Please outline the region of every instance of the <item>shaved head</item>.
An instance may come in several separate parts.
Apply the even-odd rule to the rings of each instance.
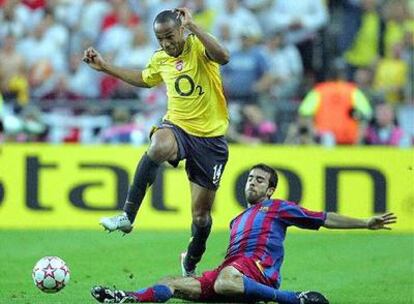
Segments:
[[[154,28],[156,24],[172,23],[177,27],[181,26],[181,21],[180,17],[179,12],[172,10],[164,10],[157,15],[154,20],[153,24]]]

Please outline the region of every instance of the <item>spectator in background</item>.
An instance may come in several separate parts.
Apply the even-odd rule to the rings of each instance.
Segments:
[[[42,118],[42,114],[40,110],[36,107],[32,106],[28,106],[24,108],[22,114],[23,134],[21,134],[21,141],[30,142],[42,142],[46,140],[47,132],[47,127]]]
[[[405,134],[410,145],[414,145],[414,101],[411,101],[411,103],[401,106],[396,109],[398,120],[400,126],[403,130]]]
[[[29,9],[33,10],[45,8],[45,7],[47,4],[47,0],[21,0],[23,1],[19,1],[23,4]]]
[[[140,129],[137,125],[132,119],[130,111],[128,109],[119,107],[114,109],[111,116],[112,120],[111,126],[103,130],[102,131],[100,136],[102,141],[105,143],[118,144],[120,143],[127,144],[125,143],[142,144],[145,142],[146,137],[143,128]]]
[[[8,0],[6,6],[6,7],[10,5],[10,9],[14,11],[14,19],[18,24],[22,24],[24,28],[24,34],[30,31],[34,28],[41,23],[42,19],[43,19],[46,6],[46,0],[22,0],[24,1],[16,0]]]
[[[99,75],[97,80],[98,84],[99,92],[99,98],[108,100],[114,93],[117,89],[120,84],[120,81],[116,78],[110,75],[106,74],[102,75]],[[113,58],[114,53],[108,53],[105,57],[110,59],[111,61]],[[96,72],[95,69],[94,72]]]
[[[404,93],[405,85],[408,79],[408,66],[407,62],[402,59],[402,44],[395,44],[393,50],[393,56],[381,58],[378,62],[375,75],[374,80],[373,86],[375,90],[381,93],[384,97],[386,102],[392,104],[396,104],[404,102]]]
[[[86,66],[80,63],[81,55],[80,53],[75,53],[70,56],[69,63],[69,69],[67,75],[66,73],[68,90],[73,94],[82,98],[86,98],[95,99],[100,96],[99,83],[101,76],[95,71],[90,69]]]
[[[314,51],[323,51],[322,56],[314,56],[314,61],[305,53],[307,60],[317,66],[319,58],[336,59],[339,55],[352,68],[352,79],[368,99],[373,107],[384,100],[392,104],[397,116],[400,127],[414,140],[414,46],[414,1],[394,0],[302,0],[298,1],[274,0],[83,0],[76,1],[60,0],[53,1],[39,0],[0,0],[0,88],[4,98],[6,111],[13,111],[16,97],[19,106],[36,103],[38,99],[62,99],[55,107],[52,102],[43,102],[47,109],[72,111],[73,103],[66,104],[63,99],[134,98],[138,95],[141,102],[146,99],[146,91],[124,85],[109,77],[102,80],[102,92],[100,91],[101,75],[83,65],[79,66],[79,55],[86,46],[102,43],[105,39],[110,50],[105,56],[112,56],[117,65],[142,69],[158,41],[147,30],[152,27],[153,18],[160,10],[188,4],[194,11],[194,19],[204,27],[217,31],[217,38],[233,54],[242,52],[242,40],[239,34],[251,30],[256,38],[254,45],[268,60],[268,76],[254,85],[252,103],[260,104],[260,108],[265,120],[278,122],[277,138],[282,140],[296,113],[295,98],[300,97],[314,85],[313,74],[300,72],[292,61],[294,44],[282,42],[276,31],[282,23],[288,38],[303,36],[305,40],[313,40]],[[236,123],[237,131],[242,133],[244,116],[241,102],[235,111],[234,102],[230,100],[232,123]],[[329,5],[332,17],[329,21],[329,32],[320,31],[327,19],[325,3]],[[264,46],[257,43],[257,33],[262,33]],[[238,84],[238,78],[235,84],[235,90],[243,91],[246,87]],[[42,27],[43,32],[38,39],[33,32]],[[227,89],[230,81],[224,74],[223,83]],[[121,22],[119,16],[126,16],[126,22]],[[85,103],[82,111],[89,107],[90,103]],[[165,111],[157,109],[156,114],[160,115]],[[297,22],[287,22],[293,16]],[[7,126],[14,124],[8,118]],[[331,43],[337,38],[340,44]],[[158,96],[147,99],[163,99]],[[302,75],[302,83],[297,84]],[[243,67],[248,65],[242,60]],[[294,65],[294,71],[289,72]],[[22,65],[19,58],[23,58]]]
[[[217,15],[216,10],[215,10],[210,7],[208,7],[205,0],[186,0],[188,1],[184,1],[184,5],[183,6],[190,8],[193,13],[193,17],[196,23],[200,25],[205,31],[211,32]]]
[[[242,108],[242,119],[240,125],[238,126],[231,125],[228,136],[230,140],[237,143],[250,144],[268,143],[272,143],[276,142],[276,136],[277,128],[275,123],[271,120],[267,120],[263,114],[263,111],[256,105],[247,105]]]
[[[132,14],[127,4],[122,2],[114,6],[114,11],[111,12],[104,18],[102,27],[102,34],[99,40],[98,46],[102,51],[104,53],[108,53],[115,54],[124,47],[130,45],[133,39],[133,29],[138,25],[139,21],[138,17]]]
[[[6,96],[11,99],[15,98],[20,106],[23,106],[27,104],[29,100],[29,85],[25,69],[25,61],[23,56],[16,52],[15,45],[17,40],[12,36],[6,36],[0,50],[0,91]]]
[[[18,39],[23,37],[25,33],[25,29],[23,21],[19,18],[17,9],[18,1],[6,1],[4,6],[0,11],[0,42],[8,36],[12,36]]]
[[[58,100],[67,102],[68,101],[75,100],[79,100],[80,96],[76,95],[75,93],[71,91],[69,86],[68,79],[65,74],[57,74],[59,75],[54,75],[55,81],[56,81],[54,86],[53,89],[43,96],[42,97],[43,100]]]
[[[111,9],[110,3],[106,1],[102,0],[85,0],[81,11],[78,28],[79,34],[82,36],[84,36],[92,41],[96,41],[100,33],[100,28],[103,22],[102,22],[105,17]]]
[[[45,11],[45,14],[42,20],[43,26],[45,28],[44,37],[45,40],[50,41],[54,43],[57,49],[62,50],[65,54],[69,45],[69,31],[68,27],[61,24],[59,20],[56,19],[55,14],[52,6]]]
[[[4,115],[5,116],[0,115],[0,120],[4,121],[3,122],[4,132],[4,137],[6,141],[13,142],[30,142],[43,141],[46,139],[47,127],[41,117],[41,113],[39,109],[34,106],[29,105],[24,108],[17,111],[18,116],[13,113],[9,113]]]
[[[315,132],[312,123],[309,122],[309,120],[302,116],[298,116],[296,120],[290,123],[285,139],[283,143],[287,145],[313,145],[319,143],[319,138]]]
[[[346,47],[344,57],[348,65],[348,79],[353,79],[356,68],[367,68],[374,65],[380,54],[380,44],[381,32],[383,27],[383,23],[381,15],[379,11],[379,5],[377,0],[362,0],[360,6],[353,6],[353,17],[355,21],[351,21],[350,18],[344,18],[344,21],[351,22],[349,27],[347,23],[342,25],[342,30],[345,32],[341,34],[347,42],[347,43],[341,47]],[[351,26],[356,23],[358,26]],[[348,0],[349,6],[351,1]]]
[[[32,95],[40,98],[51,91],[56,83],[56,79],[52,76],[56,73],[65,72],[67,67],[67,62],[65,56],[65,51],[59,43],[51,36],[46,35],[50,25],[45,18],[29,35],[29,36],[22,39],[17,44],[16,50],[23,56],[29,70],[29,79],[31,87]]]
[[[403,146],[409,146],[409,139],[406,138],[402,129],[398,126],[393,108],[388,104],[378,104],[375,109],[375,115],[368,128],[365,137],[365,143],[369,145],[382,145]]]
[[[72,34],[75,32],[79,31],[79,26],[81,18],[83,11],[86,7],[86,3],[88,0],[73,1],[67,0],[59,0],[55,1],[47,1],[47,10],[52,11],[54,16],[55,20],[63,26]],[[96,22],[96,20],[93,21]],[[72,43],[72,41],[69,42]]]
[[[131,47],[136,47],[135,50],[140,58],[137,63],[141,69],[145,61],[150,58],[148,46],[146,44],[145,48],[139,49],[141,47],[135,43],[145,44],[145,33],[138,29],[140,21],[137,15],[132,13],[127,3],[119,0],[112,0],[113,4],[113,11],[106,16],[103,21],[103,32],[98,44],[100,49],[109,57],[115,57],[114,61],[123,61],[124,67],[128,64],[132,64],[132,60],[137,59],[136,55],[132,58]],[[130,87],[121,84],[119,80],[110,75],[104,75],[101,80],[101,97],[105,98],[128,97],[132,97],[136,95]],[[145,54],[139,52],[146,52]],[[128,49],[127,53],[124,52]]]
[[[111,5],[112,9],[105,15],[102,21],[101,27],[101,31],[104,32],[108,30],[114,26],[121,24],[126,27],[132,27],[137,25],[140,23],[140,19],[138,15],[134,14],[132,10],[130,10],[128,3],[123,0],[110,0]]]
[[[130,44],[124,45],[120,48],[116,54],[114,59],[114,63],[118,65],[123,67],[136,68],[143,69],[153,54],[153,47],[150,43],[150,40],[148,36],[148,31],[143,23],[139,25],[134,27],[132,40]]]
[[[302,0],[298,1],[286,0],[278,0],[274,2],[272,9],[268,10],[269,15],[264,20],[268,23],[271,30],[279,30],[284,32],[286,36],[286,42],[294,44],[297,46],[301,55],[305,71],[312,72],[316,69],[313,65],[314,57],[313,53],[314,47],[314,40],[317,36],[317,32],[328,23],[328,15],[326,6],[323,2],[323,0]]]
[[[233,53],[240,49],[241,42],[240,41],[239,37],[236,38],[231,35],[231,27],[232,26],[227,23],[222,23],[219,27],[217,37],[223,44],[230,53]]]
[[[405,33],[404,43],[404,47],[402,53],[402,59],[406,61],[408,66],[407,81],[405,85],[405,92],[406,102],[414,105],[414,87],[413,82],[414,84],[414,27],[413,29]],[[413,13],[413,20],[414,18],[414,11]],[[414,2],[413,4],[413,10],[414,8]]]
[[[373,109],[378,102],[383,102],[384,98],[382,93],[377,90],[376,91],[373,87],[373,81],[375,69],[367,68],[358,68],[355,72],[354,79],[355,85],[360,89],[370,102],[370,103]]]
[[[303,65],[300,54],[297,48],[294,44],[290,44],[285,41],[284,33],[277,31],[272,34],[267,41],[266,48],[267,57],[270,59],[270,71],[272,78],[272,95],[279,99],[288,99],[297,96],[297,92],[303,76]]]
[[[159,124],[161,119],[162,118],[168,103],[166,92],[167,91],[165,85],[161,85],[156,87],[151,90],[140,90],[139,93],[140,99],[142,103],[145,114],[145,121],[147,130],[146,134],[149,134],[153,126]]]
[[[225,10],[219,11],[213,27],[213,34],[216,36],[220,36],[219,33],[223,25],[226,24],[229,26],[231,39],[239,39],[242,34],[247,30],[252,33],[253,36],[257,37],[261,37],[262,33],[261,28],[255,15],[245,7],[241,5],[240,0],[225,0]]]
[[[136,88],[136,87],[124,82],[120,81],[118,81],[112,91],[108,92],[111,94],[108,97],[112,99],[118,100],[130,100],[135,103],[139,98],[139,88]]]
[[[269,63],[264,53],[257,43],[257,36],[254,30],[252,31],[249,27],[245,27],[241,35],[241,49],[231,54],[232,60],[221,68],[223,79],[224,90],[228,97],[230,103],[237,103],[241,105],[255,103],[257,102],[257,89],[261,86],[260,83],[266,80],[264,79],[269,77]]]
[[[360,144],[364,138],[366,123],[371,118],[372,112],[371,107],[369,102],[362,92],[354,84],[344,80],[344,71],[338,67],[332,70],[328,81],[318,84],[306,95],[299,109],[300,115],[305,117],[312,121],[315,129],[320,135],[322,144],[330,145],[334,144],[349,145]]]
[[[140,88],[134,87],[127,83],[123,83],[119,79],[108,74],[104,74],[106,75],[101,75],[100,82],[100,97],[107,100],[112,99],[135,99],[139,96],[138,91],[139,93]],[[125,62],[129,61],[128,58],[117,58],[125,64]],[[138,68],[138,65],[133,65],[134,68]],[[129,66],[123,66],[126,68],[132,68]],[[151,59],[151,56],[147,57]],[[109,54],[107,57],[110,58]]]
[[[275,4],[276,0],[243,0],[244,6],[250,10],[256,17],[261,27],[264,36],[270,35],[275,31],[274,20],[274,15],[278,13],[274,11],[276,8]]]
[[[395,53],[394,46],[397,44],[402,44],[403,42],[405,33],[409,28],[414,26],[414,20],[409,20],[409,12],[406,0],[390,0],[384,2],[383,12],[385,27],[383,35],[384,43],[384,56],[388,58],[393,58]]]
[[[297,48],[294,44],[289,44],[284,41],[284,36],[282,32],[276,31],[268,39],[265,46],[265,52],[266,56],[269,60],[269,74],[270,76],[268,86],[266,94],[262,94],[264,98],[261,98],[263,108],[267,118],[274,119],[277,110],[278,102],[285,102],[299,96],[299,88],[303,75],[303,66],[300,54]]]
[[[243,109],[242,133],[244,137],[257,139],[261,143],[272,143],[276,142],[276,133],[277,129],[276,124],[272,121],[266,120],[261,109],[255,105],[246,105]]]
[[[258,104],[259,100],[258,96],[260,91],[264,91],[268,85],[270,78],[268,60],[263,51],[257,43],[257,37],[255,32],[246,27],[241,34],[241,48],[230,54],[232,59],[229,63],[221,67],[224,91],[228,99],[229,109],[231,120],[230,131],[229,133],[232,140],[238,141],[237,136],[231,136],[232,133],[237,134],[242,126],[243,112],[243,107],[249,104]]]
[[[75,116],[67,122],[67,128],[70,128],[69,134],[63,139],[66,142],[91,143],[99,143],[100,141],[99,135],[102,130],[110,126],[111,122],[109,115],[105,113],[104,109],[98,105],[95,104],[90,106],[80,115]]]
[[[347,1],[348,7],[352,7],[354,21],[348,28],[347,24],[343,24],[343,33],[341,37],[347,42],[342,44],[342,50],[346,44],[345,59],[349,65],[348,79],[353,79],[356,68],[365,67],[372,67],[380,57],[390,58],[394,57],[394,45],[402,43],[404,39],[404,33],[410,28],[414,28],[414,21],[410,20],[409,16],[409,12],[406,1],[402,0],[397,0],[383,1],[383,6],[381,6],[381,2],[377,0],[362,0],[360,6],[351,3],[351,1]],[[343,19],[350,22],[349,18]],[[351,26],[356,24],[358,26]]]
[[[157,14],[161,11],[169,9],[176,7],[179,7],[181,3],[181,0],[142,0],[140,1],[144,3],[144,10],[147,23],[147,28],[151,28],[152,24],[152,22]]]

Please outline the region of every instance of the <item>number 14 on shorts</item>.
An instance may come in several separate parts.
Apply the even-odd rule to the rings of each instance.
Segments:
[[[222,174],[223,168],[223,164],[217,164],[213,166],[213,179],[212,181],[215,185],[219,183]]]

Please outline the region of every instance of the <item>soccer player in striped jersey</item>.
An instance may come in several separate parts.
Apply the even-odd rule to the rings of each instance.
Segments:
[[[168,97],[168,108],[162,123],[150,133],[151,143],[147,151],[142,157],[138,165],[124,205],[122,214],[101,219],[101,223],[107,231],[131,232],[136,216],[147,190],[154,183],[160,163],[167,162],[176,167],[181,160],[186,159],[185,167],[190,184],[192,205],[192,216],[191,237],[187,252],[182,254],[182,275],[194,275],[196,266],[206,249],[206,242],[212,226],[211,211],[217,189],[228,158],[228,146],[224,136],[229,122],[226,102],[223,91],[219,67],[229,61],[228,51],[213,37],[204,31],[194,22],[190,12],[186,7],[173,10],[166,10],[159,13],[154,20],[153,29],[161,47],[151,58],[146,68],[141,71],[117,67],[110,64],[92,47],[85,50],[83,60],[93,68],[116,77],[133,85],[146,88],[165,83]],[[189,36],[184,35],[186,30],[190,32]]]
[[[276,189],[278,179],[275,171],[270,166],[259,164],[251,168],[245,188],[245,195],[249,207],[232,220],[230,226],[230,241],[224,262],[214,270],[205,272],[199,277],[188,277],[170,278],[156,285],[133,292],[115,290],[100,286],[92,288],[92,296],[100,302],[111,301],[118,304],[122,301],[138,302],[164,302],[174,297],[197,301],[257,302],[262,301],[275,301],[280,304],[306,304],[329,303],[325,296],[316,291],[285,291],[279,289],[281,281],[280,271],[284,257],[284,242],[286,231],[289,226],[295,226],[300,228],[317,230],[321,227],[343,229],[368,229],[372,230],[391,229],[389,225],[395,223],[397,218],[394,214],[389,213],[364,219],[351,218],[330,212],[317,212],[308,210],[294,203],[283,200],[270,198]]]

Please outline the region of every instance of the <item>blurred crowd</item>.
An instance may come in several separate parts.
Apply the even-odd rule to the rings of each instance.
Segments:
[[[248,144],[270,143],[298,145],[387,145],[407,147],[414,143],[414,0],[408,0],[172,0],[0,0],[0,142],[28,142],[129,143],[138,145],[147,142],[149,130],[161,120],[166,108],[165,88],[161,86],[150,90],[133,87],[110,76],[94,71],[81,61],[84,49],[93,45],[108,60],[119,66],[142,69],[159,46],[152,31],[152,22],[157,13],[165,9],[186,6],[192,10],[195,21],[227,47],[232,60],[222,67],[223,84],[229,105],[231,121],[228,139],[232,142]]]

